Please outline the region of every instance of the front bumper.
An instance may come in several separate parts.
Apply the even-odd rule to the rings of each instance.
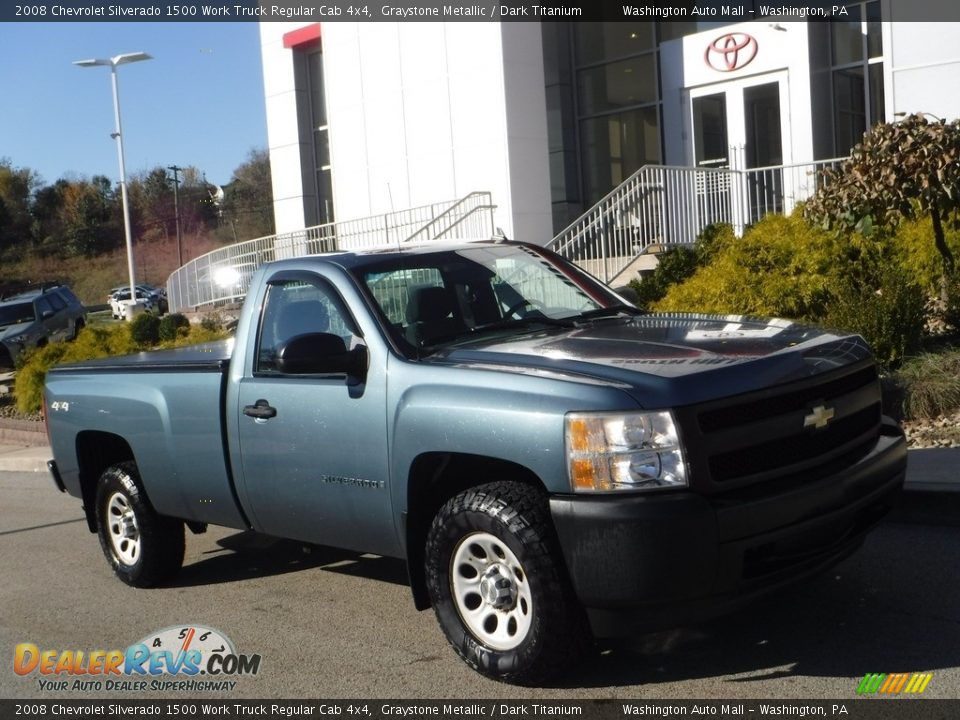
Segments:
[[[690,492],[624,496],[552,496],[549,505],[575,592],[590,614],[595,634],[603,636],[663,628],[720,614],[757,596],[822,571],[856,550],[866,535],[895,504],[904,481],[906,466],[906,444],[901,431],[892,423],[885,423],[876,446],[855,464],[834,475],[773,493],[727,498],[722,495],[708,498]]]

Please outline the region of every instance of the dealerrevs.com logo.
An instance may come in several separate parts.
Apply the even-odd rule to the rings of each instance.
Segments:
[[[869,673],[864,676],[856,690],[858,695],[875,694],[889,695],[912,694],[923,694],[933,677],[933,673]]]
[[[172,691],[185,692],[233,690],[238,682],[233,677],[255,675],[260,671],[261,658],[259,654],[238,654],[229,638],[217,630],[194,624],[168,627],[150,634],[123,650],[70,650],[40,649],[36,644],[28,642],[18,644],[14,650],[13,668],[16,675],[36,679],[40,691]]]

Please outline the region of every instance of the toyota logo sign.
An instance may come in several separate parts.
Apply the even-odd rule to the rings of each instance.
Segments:
[[[735,32],[718,37],[707,46],[704,56],[704,60],[708,66],[720,72],[730,72],[741,69],[750,63],[756,57],[758,46],[756,39],[747,33]]]

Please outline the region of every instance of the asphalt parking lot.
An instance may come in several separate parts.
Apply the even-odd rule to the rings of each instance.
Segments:
[[[855,698],[856,686],[865,673],[932,672],[925,697],[959,698],[960,689],[960,523],[946,523],[922,509],[880,526],[859,553],[822,577],[728,617],[701,625],[638,638],[627,646],[597,653],[563,684],[548,688],[515,688],[483,679],[462,664],[445,642],[431,612],[414,611],[402,562],[324,548],[315,548],[222,528],[188,538],[186,566],[174,586],[153,590],[130,589],[115,579],[105,563],[95,536],[88,533],[78,500],[56,492],[45,473],[0,472],[0,651],[6,655],[0,675],[0,698],[184,698],[183,693],[51,692],[40,690],[36,674],[22,678],[10,670],[15,645],[30,642],[45,650],[120,650],[157,630],[177,625],[202,625],[222,631],[241,652],[262,655],[259,675],[239,678],[233,692],[204,694],[210,698],[500,698],[504,699],[703,698]],[[943,507],[934,497],[930,507]]]

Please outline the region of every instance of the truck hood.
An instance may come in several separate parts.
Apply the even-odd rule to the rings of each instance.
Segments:
[[[572,329],[553,329],[447,348],[426,359],[430,362],[525,373],[546,373],[572,380],[607,381],[620,387],[644,407],[665,407],[690,404],[765,388],[805,378],[871,358],[870,350],[859,336],[780,319],[696,314],[653,314],[628,319],[617,318],[592,321]]]

